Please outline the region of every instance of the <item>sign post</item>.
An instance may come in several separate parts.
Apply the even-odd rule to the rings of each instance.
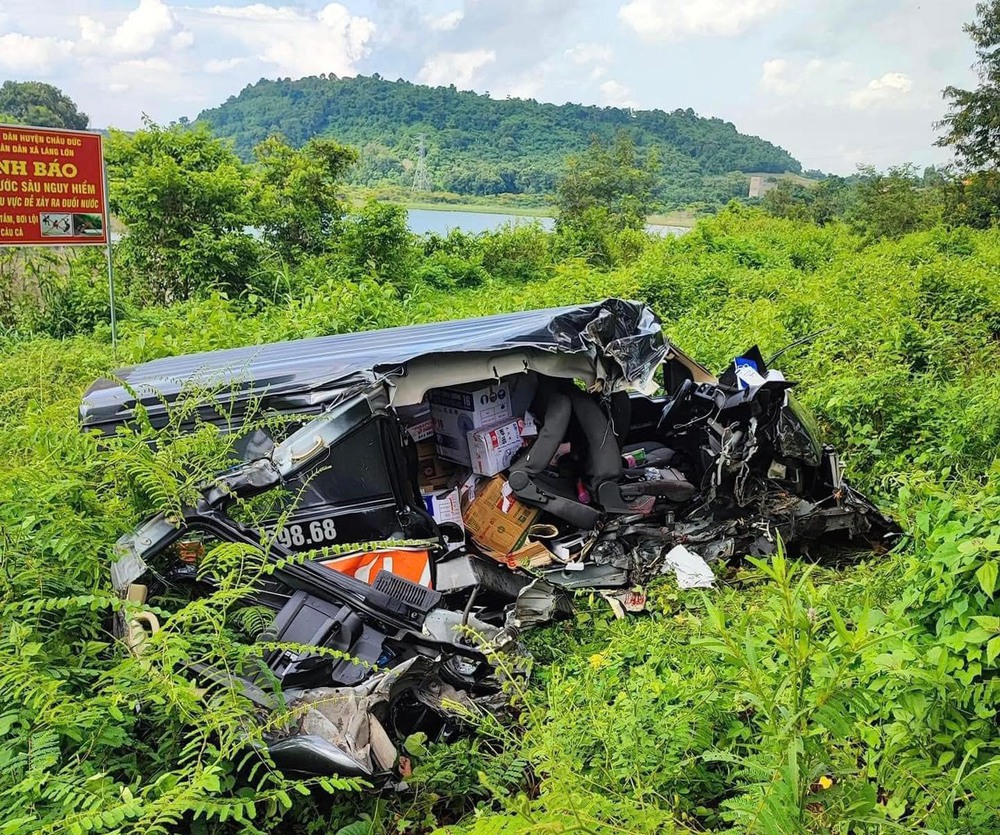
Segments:
[[[103,156],[102,136],[95,133],[13,125],[0,125],[0,246],[57,246],[98,245],[107,247],[111,331],[113,347],[117,339],[112,257],[107,200],[107,179]]]

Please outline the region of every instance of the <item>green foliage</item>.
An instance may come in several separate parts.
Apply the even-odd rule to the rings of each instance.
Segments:
[[[856,231],[870,239],[895,238],[916,230],[932,225],[928,216],[930,209],[926,201],[921,200],[913,166],[892,166],[884,174],[871,167],[862,167],[853,204],[845,215]]]
[[[345,258],[351,277],[366,276],[400,289],[408,287],[412,281],[412,256],[414,252],[413,236],[408,230],[406,210],[401,206],[369,200],[352,214],[344,227],[337,243],[338,252]]]
[[[409,236],[400,213],[373,203],[345,216],[334,250],[260,272],[238,292],[203,291],[166,307],[128,305],[114,357],[97,307],[44,300],[37,288],[101,279],[101,263],[25,251],[0,263],[1,289],[16,301],[0,334],[0,680],[6,698],[0,710],[0,831],[345,832],[626,832],[827,833],[920,831],[991,834],[1000,808],[999,662],[1000,658],[1000,377],[1000,230],[941,227],[877,237],[830,217],[821,225],[733,205],[680,238],[659,239],[603,225],[599,242],[520,226],[484,235]],[[222,547],[209,557],[225,586],[204,598],[162,609],[164,628],[139,660],[109,639],[108,618],[124,607],[107,586],[109,545],[151,510],[173,511],[228,460],[233,436],[206,425],[183,437],[141,426],[101,445],[77,430],[76,409],[82,387],[118,366],[178,353],[594,300],[609,295],[646,299],[662,316],[666,337],[715,370],[755,342],[766,357],[800,339],[778,362],[844,455],[849,474],[900,517],[909,535],[896,551],[838,571],[801,568],[780,557],[722,577],[721,589],[707,595],[677,590],[669,579],[649,587],[651,615],[615,622],[601,599],[579,598],[577,618],[527,637],[537,660],[528,682],[509,685],[518,720],[507,730],[484,722],[479,735],[448,745],[410,739],[410,791],[376,800],[347,783],[308,784],[280,775],[251,746],[260,730],[251,706],[229,691],[201,694],[183,670],[191,656],[238,670],[253,662],[247,642],[267,627],[267,612],[242,606],[243,591],[262,568],[257,549]],[[612,256],[597,269],[579,256],[600,246]],[[252,503],[239,511],[252,520],[262,509]]]
[[[89,333],[103,326],[110,314],[108,296],[106,263],[102,251],[85,250],[74,255],[51,249],[12,248],[0,251],[0,335],[21,332],[46,334],[56,337],[65,337],[80,333]]]
[[[926,169],[920,177],[913,165],[901,165],[881,172],[870,166],[860,167],[858,174],[848,178],[830,177],[809,188],[784,180],[762,198],[760,206],[773,216],[797,220],[807,220],[822,225],[840,220],[847,221],[866,243],[885,238],[897,238],[908,233],[929,228],[942,221],[951,226],[990,227],[999,210],[996,176],[989,172],[959,177],[949,170]]]
[[[560,228],[588,227],[593,225],[595,209],[601,211],[615,233],[624,229],[641,229],[651,209],[652,189],[659,163],[655,150],[640,156],[630,133],[621,130],[615,137],[613,143],[606,145],[595,136],[587,152],[568,158],[565,173],[557,184],[556,198],[559,211],[558,224]]]
[[[1000,173],[995,170],[987,170],[954,177],[942,184],[943,214],[950,225],[961,226],[983,229],[995,226],[1000,222]]]
[[[481,253],[482,267],[494,278],[504,282],[525,282],[543,279],[551,275],[553,237],[546,233],[538,223],[510,225],[495,231],[482,234],[477,241],[477,248]]]
[[[258,266],[261,247],[246,231],[255,219],[251,193],[247,188],[250,173],[241,161],[220,141],[203,128],[191,129],[178,125],[165,128],[148,122],[144,129],[131,134],[113,131],[105,149],[110,181],[109,204],[112,212],[127,226],[127,233],[117,247],[124,287],[136,301],[170,303],[210,289],[239,290]]]
[[[845,217],[855,198],[855,190],[844,178],[832,176],[810,186],[806,186],[789,180],[782,180],[761,199],[761,207],[770,214],[779,217],[800,220],[810,220],[821,225]]]
[[[89,124],[89,117],[79,111],[77,105],[58,88],[50,84],[34,81],[19,82],[8,80],[0,87],[0,112],[4,117],[0,121],[11,121],[32,126],[78,130],[86,130]]]
[[[1000,124],[1000,30],[1000,2],[996,0],[976,3],[976,20],[963,27],[971,37],[977,56],[975,68],[979,77],[979,87],[971,91],[949,86],[944,91],[944,97],[950,101],[950,111],[938,125],[946,132],[938,140],[937,145],[952,147],[962,163],[971,168],[1000,166],[1000,151],[996,139]]]
[[[283,259],[294,262],[304,255],[315,255],[331,250],[338,222],[344,211],[337,190],[345,173],[357,159],[357,152],[330,140],[312,138],[299,150],[293,149],[281,137],[271,136],[254,149],[261,192],[256,198],[257,223],[263,231],[265,239],[272,244]]]
[[[663,166],[655,191],[667,209],[703,201],[716,207],[746,193],[747,178],[731,172],[799,172],[802,166],[784,150],[766,141],[739,133],[731,122],[697,116],[692,109],[637,111],[570,104],[556,105],[512,98],[499,100],[449,87],[433,88],[375,77],[338,78],[332,75],[290,80],[260,80],[217,108],[205,111],[198,117],[221,136],[232,139],[243,159],[249,159],[253,148],[277,131],[296,147],[317,136],[330,136],[359,148],[361,160],[351,177],[354,183],[369,186],[411,186],[420,136],[426,137],[427,166],[435,188],[464,195],[551,194],[568,154],[585,152],[594,134],[607,143],[622,129],[634,135],[639,146],[655,150]]]
[[[431,253],[426,257],[416,274],[418,284],[438,290],[445,290],[459,288],[472,288],[482,284],[486,276],[481,264],[472,262],[461,257],[440,250]]]

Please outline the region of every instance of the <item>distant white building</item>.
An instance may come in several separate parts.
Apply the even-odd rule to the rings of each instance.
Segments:
[[[777,177],[771,176],[765,176],[755,175],[750,177],[748,194],[748,198],[761,198],[768,192],[776,187],[778,183]]]

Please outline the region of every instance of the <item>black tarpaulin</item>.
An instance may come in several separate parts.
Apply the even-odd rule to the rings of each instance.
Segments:
[[[637,381],[646,379],[667,351],[658,319],[648,307],[637,302],[609,299],[598,303],[283,342],[165,358],[117,370],[111,379],[99,379],[86,391],[79,411],[83,428],[98,428],[109,434],[133,418],[137,404],[143,406],[154,426],[165,426],[171,406],[185,391],[212,392],[201,416],[207,418],[224,413],[238,421],[251,401],[268,410],[316,412],[348,389],[369,384],[417,358],[439,353],[492,352],[523,347],[558,353],[586,354],[602,361],[604,368],[619,379]]]

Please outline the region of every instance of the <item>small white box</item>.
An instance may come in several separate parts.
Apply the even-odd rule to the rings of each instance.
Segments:
[[[429,396],[434,427],[436,448],[439,456],[456,463],[471,467],[471,458],[468,442],[468,434],[472,430],[509,420],[512,416],[510,394],[506,383],[482,384],[475,383],[463,386],[430,390]]]
[[[485,476],[493,476],[507,469],[523,446],[521,431],[525,425],[521,418],[515,418],[495,425],[472,430],[468,435],[468,444],[473,472]]]
[[[460,492],[458,488],[422,494],[426,510],[439,525],[447,523],[455,524],[464,530],[464,525],[461,512]]]

